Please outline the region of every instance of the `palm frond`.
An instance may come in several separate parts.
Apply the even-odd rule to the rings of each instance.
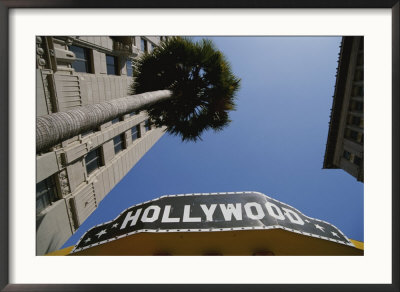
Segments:
[[[163,42],[150,53],[142,55],[135,63],[134,82],[131,88],[132,94],[163,89],[170,89],[173,93],[171,99],[160,102],[151,106],[147,110],[151,118],[157,126],[165,126],[170,134],[180,136],[183,141],[197,141],[205,130],[212,129],[216,131],[221,130],[230,123],[228,112],[235,109],[235,95],[239,87],[240,79],[233,75],[229,64],[223,54],[217,50],[212,42],[204,39],[199,42],[194,42],[187,38],[175,37]]]

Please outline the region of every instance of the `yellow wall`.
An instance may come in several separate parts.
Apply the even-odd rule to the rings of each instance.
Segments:
[[[155,233],[145,232],[136,234],[80,251],[70,255],[243,255],[247,256],[252,255],[297,255],[363,255],[363,242],[353,241],[355,247],[345,245],[330,241],[291,232],[280,229],[273,230],[254,230],[234,231],[212,232],[185,232]],[[69,247],[47,255],[65,255],[69,254],[73,247]]]

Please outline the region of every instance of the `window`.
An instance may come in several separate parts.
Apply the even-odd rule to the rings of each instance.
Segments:
[[[131,127],[131,132],[132,142],[139,138],[140,138],[140,126],[138,125],[136,126],[132,128]]]
[[[348,160],[350,160],[351,156],[351,153],[350,152],[345,150],[343,153],[343,157]]]
[[[361,144],[363,144],[363,133],[360,133],[356,131],[352,130],[348,128],[345,131],[345,138],[351,139],[352,140]]]
[[[132,61],[131,60],[127,60],[126,63],[127,76],[128,76],[132,77],[133,75]]]
[[[119,154],[118,153],[123,150],[123,146],[124,136],[122,133],[121,135],[119,135],[113,138],[114,146],[114,148],[115,154]]]
[[[113,123],[111,124],[115,124],[119,122],[120,120],[120,118],[118,117],[116,118],[111,121]]]
[[[152,43],[149,42],[149,51],[151,52],[152,51],[154,47]]]
[[[353,110],[358,111],[362,111],[363,109],[363,102],[359,101],[353,101],[352,108]]]
[[[151,130],[151,124],[149,119],[148,118],[145,122],[144,126],[146,131],[146,132]]]
[[[93,73],[92,68],[90,53],[89,49],[84,48],[82,47],[74,46],[70,46],[69,49],[71,51],[75,54],[76,58],[76,60],[72,63],[72,67],[76,72],[80,72]]]
[[[57,192],[55,183],[54,179],[51,175],[50,177],[38,183],[36,187],[36,211],[37,215],[39,213],[47,207],[51,205],[51,203],[57,200]]]
[[[148,50],[147,45],[147,41],[145,39],[141,38],[141,49],[143,52],[147,52],[147,48]]]
[[[361,117],[359,117],[353,116],[352,119],[352,125],[360,126],[361,124]]]
[[[85,158],[85,161],[87,173],[88,175],[97,169],[100,168],[101,164],[101,158],[100,147],[89,152]]]
[[[364,78],[364,73],[363,69],[359,69],[355,71],[354,80],[355,81],[362,81]]]
[[[118,58],[114,56],[108,55],[106,55],[107,73],[109,75],[119,75],[118,72]]]
[[[358,136],[358,133],[355,131],[351,130],[350,133],[350,138],[354,140],[357,140]]]
[[[363,86],[354,86],[352,89],[352,96],[364,96],[364,90]]]

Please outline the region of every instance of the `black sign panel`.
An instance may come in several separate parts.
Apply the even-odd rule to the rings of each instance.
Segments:
[[[73,250],[75,252],[140,232],[207,232],[241,230],[262,230],[278,228],[308,236],[316,237],[347,245],[354,246],[344,234],[334,226],[326,222],[305,216],[295,208],[257,192],[234,192],[230,193],[216,193],[173,195],[163,197],[133,206],[125,210],[114,220],[94,227],[84,234]]]

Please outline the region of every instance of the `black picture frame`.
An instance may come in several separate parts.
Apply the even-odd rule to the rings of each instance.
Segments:
[[[0,131],[2,139],[0,139],[0,184],[1,188],[0,199],[0,287],[1,291],[158,291],[205,291],[214,290],[243,291],[248,288],[254,291],[400,291],[399,280],[399,149],[399,31],[400,24],[399,20],[400,10],[399,0],[269,0],[254,0],[250,1],[242,0],[196,0],[192,1],[182,0],[141,0],[135,1],[115,0],[111,1],[101,0],[94,1],[72,0],[57,1],[53,0],[0,0],[0,58],[1,62],[0,77]],[[125,285],[112,284],[9,284],[9,212],[8,208],[9,200],[9,137],[10,131],[8,122],[9,118],[8,108],[9,104],[8,91],[8,46],[9,34],[8,30],[9,10],[13,8],[390,8],[392,12],[392,141],[392,272],[392,284],[373,285],[363,284],[303,284],[295,285],[291,284],[239,285],[228,284],[220,285],[202,284],[198,285],[186,284],[152,284],[148,285],[140,284]]]

